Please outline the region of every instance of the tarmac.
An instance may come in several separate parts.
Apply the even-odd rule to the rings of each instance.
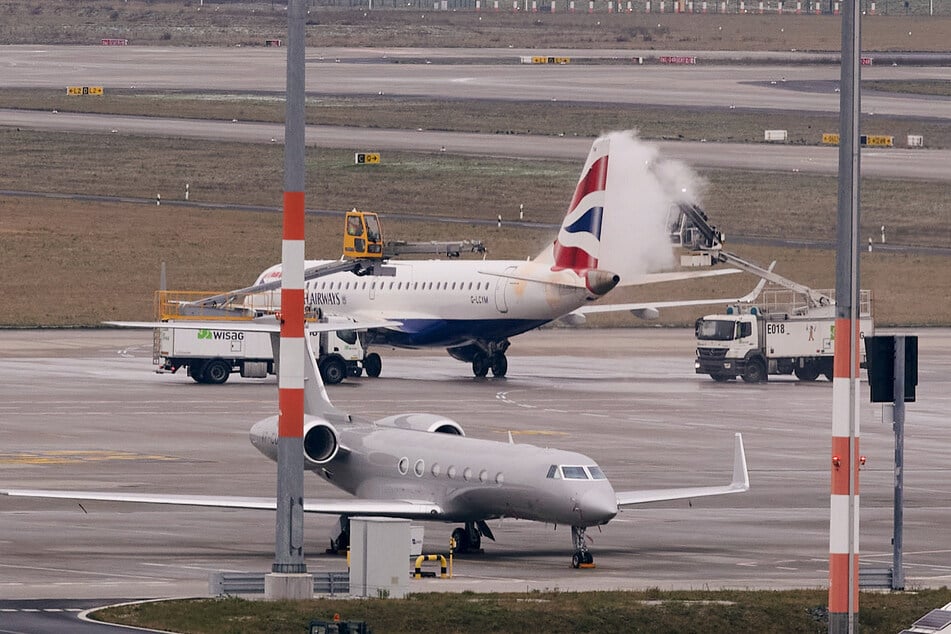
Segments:
[[[589,532],[596,569],[570,569],[570,529],[507,519],[490,523],[498,542],[483,540],[484,554],[455,557],[453,579],[413,579],[410,591],[487,591],[733,588],[748,589],[819,588],[827,585],[832,391],[830,382],[802,383],[790,377],[773,377],[765,384],[719,383],[693,373],[693,331],[667,328],[597,329],[551,328],[514,338],[506,379],[473,379],[469,367],[437,351],[383,351],[383,376],[349,380],[327,390],[341,409],[372,418],[405,411],[432,411],[455,419],[474,437],[530,443],[579,451],[597,460],[617,490],[726,483],[731,477],[733,432],[743,432],[753,486],[747,494],[652,504],[623,512],[607,526]],[[0,488],[42,488],[274,496],[276,467],[249,445],[249,426],[276,411],[276,379],[233,379],[221,386],[198,385],[184,375],[155,374],[149,330],[0,330]],[[218,571],[268,571],[274,560],[274,515],[266,512],[26,499],[0,497],[0,595],[7,599],[207,596],[209,575]],[[904,568],[908,588],[951,584],[951,480],[948,469],[951,392],[951,329],[918,330],[920,354],[918,400],[907,405],[905,452]],[[860,558],[862,567],[888,567],[892,562],[893,433],[879,406],[870,404],[863,383],[860,452],[868,458],[861,472]],[[346,570],[345,558],[323,554],[335,517],[305,517],[306,560],[310,571]],[[425,553],[447,553],[451,524],[425,523]],[[308,476],[304,495],[331,498],[345,495]]]

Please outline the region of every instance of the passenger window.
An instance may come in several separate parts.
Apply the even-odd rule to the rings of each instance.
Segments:
[[[741,322],[739,325],[739,338],[743,338],[751,336],[752,332],[752,324],[749,322]]]
[[[496,474],[495,480],[496,484],[500,485],[504,484],[504,475],[500,472]]]
[[[456,469],[454,466],[450,466],[447,471],[447,477],[450,479],[454,479],[456,475]]]
[[[479,478],[480,482],[484,483],[487,482],[488,476],[487,470],[483,469],[484,470],[481,470],[479,474]]]
[[[441,471],[440,465],[438,463],[434,463],[431,468],[431,472],[433,476],[437,477],[440,475]]]
[[[425,471],[425,465],[423,460],[419,458],[416,462],[414,466],[414,471],[417,477],[421,477]]]
[[[463,478],[467,481],[469,481],[472,477],[472,469],[468,467],[466,467],[463,473]]]
[[[402,457],[399,461],[398,465],[398,469],[401,475],[405,475],[408,471],[408,467],[409,463],[408,458]]]

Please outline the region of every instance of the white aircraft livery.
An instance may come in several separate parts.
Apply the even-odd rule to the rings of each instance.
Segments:
[[[642,244],[645,251],[659,247],[644,235],[608,252],[604,245],[609,233],[629,235],[641,229],[631,214],[640,202],[629,197],[630,176],[620,163],[612,170],[610,147],[633,143],[626,133],[611,133],[594,141],[556,240],[532,260],[463,260],[391,261],[387,264],[396,272],[392,277],[357,277],[346,271],[306,281],[305,298],[309,310],[354,319],[359,330],[361,322],[391,322],[390,326],[368,330],[365,343],[410,348],[445,347],[452,357],[471,364],[474,376],[505,376],[508,366],[506,355],[511,337],[564,317],[574,323],[583,321],[585,312],[631,311],[640,316],[657,316],[656,307],[730,302],[736,299],[703,300],[588,306],[620,284],[625,286],[735,272],[730,270],[662,273],[621,273],[621,250],[631,251],[633,244]],[[281,278],[281,266],[275,265],[262,273],[254,286],[272,284]],[[270,291],[263,300],[267,306],[279,305],[279,291]],[[328,261],[307,260],[306,269],[317,269]],[[374,374],[379,374],[379,356],[373,359]],[[659,219],[661,237],[665,235],[664,218]],[[672,254],[669,240],[661,247]]]
[[[480,549],[482,536],[495,539],[486,521],[506,517],[571,526],[574,568],[592,566],[593,558],[584,536],[587,528],[609,523],[623,507],[651,502],[738,493],[749,490],[749,478],[741,435],[735,435],[732,481],[726,485],[616,492],[596,461],[580,453],[534,446],[469,438],[457,422],[437,414],[413,413],[388,416],[376,421],[361,420],[335,408],[327,397],[308,337],[304,337],[310,353],[305,361],[305,419],[302,445],[305,468],[321,480],[354,496],[348,499],[303,501],[304,512],[340,515],[340,533],[331,541],[332,549],[345,549],[349,542],[349,518],[355,516],[391,517],[461,523],[453,532],[458,553]],[[92,492],[41,490],[0,490],[0,494],[11,496],[253,509],[276,509],[275,498],[222,497],[124,492]],[[250,432],[251,443],[269,459],[278,459],[278,415],[254,424]]]

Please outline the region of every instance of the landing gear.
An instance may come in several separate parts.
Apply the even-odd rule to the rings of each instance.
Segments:
[[[345,554],[349,548],[349,542],[350,538],[349,529],[349,516],[340,516],[337,524],[336,531],[338,532],[337,537],[330,539],[330,545],[326,552],[328,554]]]
[[[479,351],[472,359],[472,370],[475,377],[481,378],[487,376],[490,364],[487,355]]]
[[[494,376],[500,378],[504,377],[507,371],[508,364],[507,363],[507,358],[503,352],[495,352],[490,356],[491,369]]]
[[[507,359],[505,352],[511,343],[506,339],[499,341],[481,341],[447,349],[448,353],[454,358],[471,364],[473,375],[480,378],[487,376],[490,370],[494,377],[500,378],[506,375],[508,367]]]
[[[494,536],[489,528],[484,521],[480,520],[476,522],[466,522],[464,527],[460,527],[453,530],[451,536],[455,544],[455,553],[459,554],[464,553],[482,553],[481,538],[484,535],[494,541]]]
[[[579,568],[591,568],[595,567],[592,554],[588,551],[585,537],[586,527],[572,526],[572,541],[575,551],[572,556],[572,567],[576,569]]]

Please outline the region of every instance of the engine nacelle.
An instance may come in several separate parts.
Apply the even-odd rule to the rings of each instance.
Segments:
[[[303,439],[303,447],[305,458],[311,463],[321,465],[332,461],[339,451],[338,432],[333,426],[325,422],[319,422],[313,424],[306,429]]]
[[[456,422],[443,416],[425,413],[409,413],[390,416],[376,421],[376,425],[419,431],[465,436],[463,428]]]

